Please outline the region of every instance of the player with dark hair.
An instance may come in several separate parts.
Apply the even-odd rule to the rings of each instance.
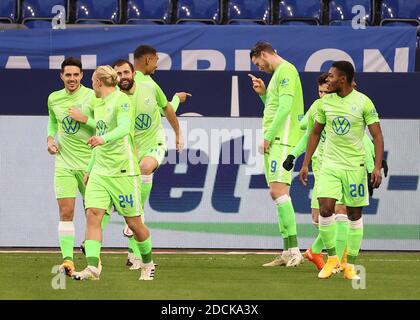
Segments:
[[[264,139],[258,150],[264,154],[264,162],[265,174],[271,197],[277,209],[278,221],[280,233],[284,243],[283,252],[271,262],[264,264],[264,266],[280,266],[284,265],[288,267],[297,266],[304,260],[298,246],[295,214],[289,191],[292,176],[290,172],[283,169],[282,164],[291,150],[298,142],[304,132],[300,128],[299,121],[304,114],[303,101],[303,96],[300,78],[296,68],[277,54],[271,44],[266,42],[258,42],[251,50],[250,55],[252,62],[262,71],[273,74],[267,89],[262,80],[250,74],[254,91],[259,95],[264,104],[263,127]]]
[[[176,150],[181,151],[183,147],[183,141],[181,132],[175,112],[180,102],[184,102],[191,94],[184,92],[180,92],[175,94],[172,102],[167,101],[165,94],[159,86],[151,77],[157,68],[158,55],[156,49],[147,45],[141,45],[134,50],[134,66],[127,61],[120,60],[115,63],[114,68],[121,79],[119,85],[122,91],[129,95],[135,110],[135,136],[134,141],[137,153],[141,175],[141,198],[143,209],[152,188],[153,178],[153,174],[163,161],[166,153],[166,136],[161,121],[161,115],[165,116],[173,129],[176,137]],[[124,229],[124,233],[129,239],[129,251],[127,265],[132,269],[137,269],[141,266],[140,256],[133,245],[132,232],[127,226]],[[176,106],[175,111],[172,105],[172,103]]]
[[[95,123],[85,124],[72,119],[72,115],[76,113],[93,114],[92,107],[96,98],[93,90],[85,87],[80,82],[83,77],[82,63],[78,58],[70,57],[64,60],[61,66],[60,77],[64,84],[64,88],[50,94],[48,98],[48,111],[49,115],[47,144],[49,153],[55,156],[55,172],[54,177],[55,193],[59,209],[60,220],[58,226],[59,242],[63,260],[60,270],[70,276],[75,269],[73,259],[73,253],[75,234],[75,229],[73,221],[77,190],[84,199],[85,189],[83,182],[84,171],[88,164],[91,156],[91,149],[85,142],[94,134]]]
[[[317,195],[320,207],[319,228],[320,235],[328,253],[328,260],[317,276],[322,279],[329,278],[340,265],[340,261],[337,255],[336,244],[336,222],[333,216],[336,202],[340,200],[346,205],[349,222],[349,227],[347,239],[347,261],[343,266],[345,279],[360,279],[355,271],[354,265],[360,249],[363,235],[362,207],[369,205],[365,160],[366,156],[363,139],[366,125],[373,139],[375,147],[375,163],[371,175],[372,184],[374,188],[378,188],[382,180],[381,167],[383,157],[384,143],[377,112],[371,100],[365,95],[354,89],[352,84],[354,80],[354,68],[352,64],[346,61],[338,61],[333,63],[328,73],[329,94],[324,97],[317,110],[314,126],[308,141],[304,161],[299,174],[301,182],[306,185],[310,160],[318,145],[325,127],[328,142],[324,147],[322,165],[319,174]]]

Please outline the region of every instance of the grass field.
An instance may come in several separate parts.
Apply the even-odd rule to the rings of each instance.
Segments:
[[[120,253],[103,253],[102,258],[104,266],[100,281],[76,281],[66,278],[64,290],[52,290],[52,282],[55,275],[51,273],[52,267],[60,262],[60,255],[56,253],[0,253],[0,299],[117,299],[186,300],[205,299],[214,300],[231,299],[235,300],[286,299],[420,299],[420,253],[399,253],[363,252],[357,263],[366,267],[366,289],[353,290],[351,282],[343,279],[341,273],[328,280],[319,280],[314,266],[307,262],[297,268],[276,267],[272,268],[264,268],[260,265],[270,260],[274,255],[258,254],[155,254],[154,261],[159,264],[154,281],[138,281],[139,271],[131,271],[125,266],[126,254]],[[85,266],[84,256],[76,254],[75,261],[78,271]]]

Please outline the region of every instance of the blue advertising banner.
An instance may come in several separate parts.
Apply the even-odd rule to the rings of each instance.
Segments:
[[[126,26],[83,28],[59,30],[0,30],[0,68],[21,69],[58,69],[65,56],[80,56],[86,69],[94,69],[97,65],[110,64],[120,58],[133,58],[132,53],[139,44],[150,44],[159,50],[161,70],[174,70],[243,71],[255,70],[249,59],[249,50],[259,39],[271,42],[281,56],[295,64],[299,71],[325,71],[328,63],[333,60],[347,60],[352,62],[358,72],[413,72],[415,65],[416,27],[396,27],[392,28],[376,27],[355,30],[349,27],[299,26],[222,26],[171,25],[167,26]]]
[[[263,104],[252,88],[248,72],[214,72],[204,71],[200,72],[186,71],[157,71],[153,77],[159,84],[170,101],[176,92],[184,91],[189,92],[194,95],[179,107],[177,114],[181,116],[227,117],[262,117],[263,109]],[[420,101],[420,92],[417,87],[420,82],[420,73],[357,73],[355,77],[359,91],[368,95],[376,106],[381,119],[420,119],[420,109],[417,102]],[[0,104],[0,115],[47,115],[47,98],[50,93],[63,88],[63,84],[60,79],[58,70],[2,70],[0,74],[0,88],[7,88]],[[304,97],[305,111],[309,108],[312,103],[318,96],[316,79],[319,73],[311,72],[300,73]],[[92,71],[86,70],[82,82],[86,86],[91,88],[91,79]],[[267,85],[271,75],[259,72],[252,72],[256,76],[261,77]]]

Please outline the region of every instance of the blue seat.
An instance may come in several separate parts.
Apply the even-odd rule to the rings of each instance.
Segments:
[[[75,23],[99,23],[116,24],[121,21],[121,0],[76,0],[76,10]]]
[[[329,24],[333,26],[350,26],[355,15],[355,13],[352,13],[352,8],[357,5],[360,5],[364,7],[366,11],[366,14],[364,18],[366,22],[366,25],[373,25],[373,5],[372,0],[331,0],[329,4],[328,16]]]
[[[380,25],[389,26],[394,26],[411,25],[416,26],[420,25],[420,1],[408,0],[382,0],[381,7],[381,18]]]
[[[196,24],[201,23],[208,24],[220,24],[222,15],[219,4],[219,0],[178,0],[176,7],[176,24],[183,24],[187,23]]]
[[[318,25],[322,23],[322,15],[321,0],[307,0],[303,1],[295,0],[281,0],[279,3],[279,24],[296,25]]]
[[[22,0],[22,23],[31,28],[51,28],[51,23],[52,19],[58,14],[56,13],[52,13],[52,8],[56,5],[60,5],[64,7],[66,11],[65,21],[68,22],[69,12],[69,4],[67,0]]]
[[[272,1],[268,0],[228,0],[227,15],[228,24],[269,24],[272,19]]]
[[[172,5],[170,0],[128,0],[127,5],[127,24],[164,24],[170,22],[171,8]]]
[[[15,0],[1,0],[0,3],[0,23],[14,23],[16,22],[18,18],[19,6],[19,1]]]

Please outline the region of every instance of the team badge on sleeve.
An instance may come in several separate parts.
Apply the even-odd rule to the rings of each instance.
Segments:
[[[280,84],[282,88],[283,88],[287,87],[289,83],[289,79],[288,78],[284,78],[283,80],[282,78],[281,84]]]
[[[123,110],[123,111],[127,112],[129,109],[129,105],[126,103],[125,103],[121,105],[121,107]]]

